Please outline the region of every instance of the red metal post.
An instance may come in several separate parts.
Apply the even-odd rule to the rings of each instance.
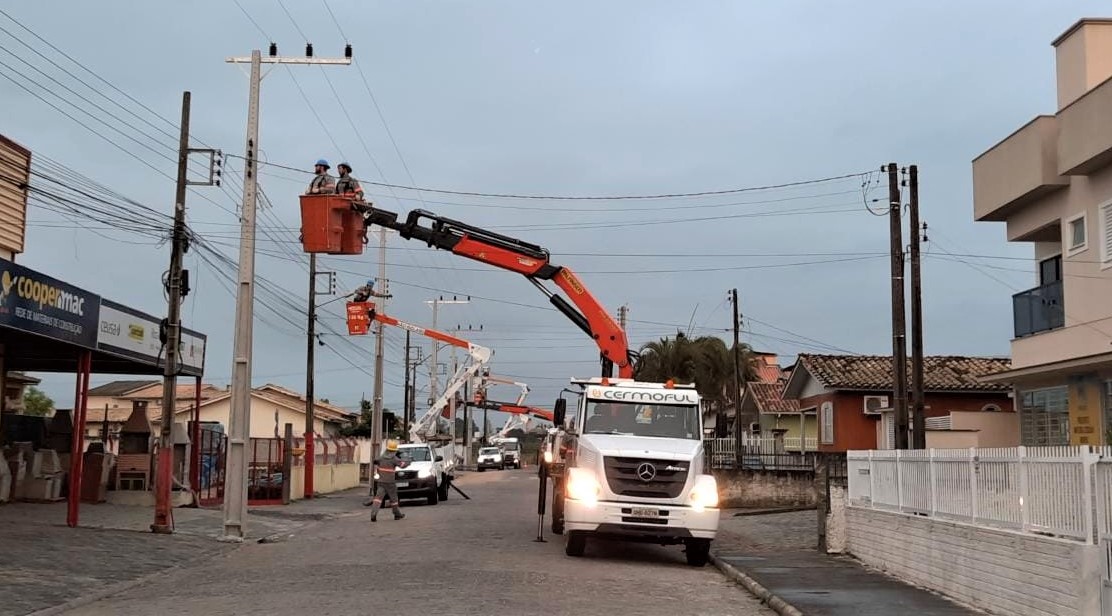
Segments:
[[[87,406],[87,396],[92,357],[91,351],[84,351],[78,361],[78,367],[75,391],[75,401],[73,413],[73,430],[71,444],[71,458],[67,510],[67,526],[72,527],[78,526],[83,468],[84,438],[86,428]]]
[[[200,453],[201,443],[200,410],[202,383],[202,379],[198,376],[196,379],[194,405],[192,415],[193,426],[191,435],[190,468],[189,476],[191,489],[197,494],[197,505],[199,505],[200,473]]]

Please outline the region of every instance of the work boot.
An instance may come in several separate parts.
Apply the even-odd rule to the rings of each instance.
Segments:
[[[371,517],[371,521],[373,522],[377,522],[377,514],[373,514]]]
[[[406,516],[404,515],[406,514],[398,512],[400,513],[395,514],[394,519],[397,520],[403,519]]]

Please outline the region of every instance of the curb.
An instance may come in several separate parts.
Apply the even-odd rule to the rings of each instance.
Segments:
[[[802,612],[764,587],[752,578],[731,565],[720,559],[717,555],[712,553],[710,557],[711,562],[728,578],[741,585],[765,604],[782,616],[805,616]]]

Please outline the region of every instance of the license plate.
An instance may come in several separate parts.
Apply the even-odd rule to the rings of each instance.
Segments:
[[[397,482],[396,485],[397,488],[404,488],[409,486],[409,482]]]
[[[632,517],[647,518],[659,518],[659,510],[655,509],[647,508],[632,508],[631,513]]]

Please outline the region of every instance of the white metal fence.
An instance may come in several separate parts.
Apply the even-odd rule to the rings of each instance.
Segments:
[[[1090,543],[1112,535],[1112,448],[1068,447],[1016,447],[1007,448],[849,451],[847,456],[850,506],[895,511],[1029,533],[1060,536]]]
[[[817,449],[817,442],[813,437],[803,440],[799,437],[776,439],[772,437],[743,433],[741,440],[741,462],[743,468],[757,469],[796,468],[812,468],[814,454]],[[735,468],[738,460],[737,450],[738,440],[732,437],[704,439],[704,445],[709,467],[714,468]],[[805,446],[806,450],[800,450],[800,445]]]

